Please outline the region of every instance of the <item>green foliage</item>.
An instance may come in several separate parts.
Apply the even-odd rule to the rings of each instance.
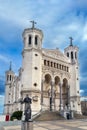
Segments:
[[[22,116],[22,111],[15,111],[11,116],[10,120],[13,121],[14,119],[21,120]]]

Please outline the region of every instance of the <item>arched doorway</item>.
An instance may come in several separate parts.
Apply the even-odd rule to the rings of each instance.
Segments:
[[[48,110],[50,109],[50,98],[51,94],[50,96],[51,92],[51,83],[52,79],[50,74],[46,74],[44,77],[45,81],[44,79],[43,88],[43,109]]]
[[[63,80],[62,91],[63,104],[64,109],[68,109],[69,101],[69,96],[68,98],[69,93],[68,95],[69,92],[68,87],[68,81],[65,77]]]
[[[60,79],[57,75],[55,78],[55,89],[58,93],[59,91],[59,87]]]

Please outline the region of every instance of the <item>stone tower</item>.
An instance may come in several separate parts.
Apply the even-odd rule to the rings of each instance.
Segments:
[[[22,36],[23,36],[24,46],[22,54],[23,59],[22,66],[22,88],[21,92],[22,98],[26,98],[25,97],[27,93],[32,99],[32,109],[33,113],[34,113],[38,112],[41,108],[40,101],[41,103],[41,83],[42,67],[42,43],[43,35],[42,31],[36,28],[35,27],[35,23],[34,21],[30,21],[32,22],[32,27],[30,28],[25,29]]]
[[[78,55],[78,51],[79,51],[78,47],[73,45],[72,40],[73,40],[71,36],[70,39],[70,45],[66,48],[65,48],[64,52],[67,57],[69,57],[70,61],[71,59],[70,70],[71,73],[70,78],[71,76],[70,81],[70,101],[71,105],[70,103],[72,110],[76,111],[74,110],[78,110],[78,113],[81,113],[81,109],[80,98],[80,91],[79,93],[80,87],[79,74],[79,70]]]
[[[5,85],[5,98],[4,107],[5,105],[4,109],[4,113],[7,114],[11,113],[12,109],[11,104],[12,106],[13,100],[12,96],[13,98],[12,94],[13,96],[13,90],[12,86],[14,79],[14,72],[12,70],[11,63],[10,61],[10,66],[8,71],[6,71],[5,75],[6,79],[5,82],[6,80]]]

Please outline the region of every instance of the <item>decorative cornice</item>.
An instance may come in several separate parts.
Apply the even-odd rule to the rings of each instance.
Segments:
[[[27,90],[21,90],[21,94],[24,93],[34,92],[35,93],[41,93],[41,91],[39,90],[31,90],[25,89]]]

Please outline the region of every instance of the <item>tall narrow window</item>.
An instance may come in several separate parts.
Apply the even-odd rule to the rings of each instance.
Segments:
[[[38,43],[38,36],[35,36],[35,45],[39,44]]]
[[[67,51],[67,57],[69,57],[69,53]]]
[[[61,69],[61,64],[59,64],[59,69]]]
[[[59,68],[59,64],[57,64],[57,68]]]
[[[10,82],[11,80],[11,74],[10,76]]]
[[[44,60],[44,65],[46,65],[46,60]]]
[[[47,61],[48,67],[49,65],[49,61]]]
[[[53,67],[53,62],[51,62],[51,67]]]
[[[29,34],[29,45],[31,45],[31,36]]]
[[[71,59],[73,59],[73,52],[71,52]]]

